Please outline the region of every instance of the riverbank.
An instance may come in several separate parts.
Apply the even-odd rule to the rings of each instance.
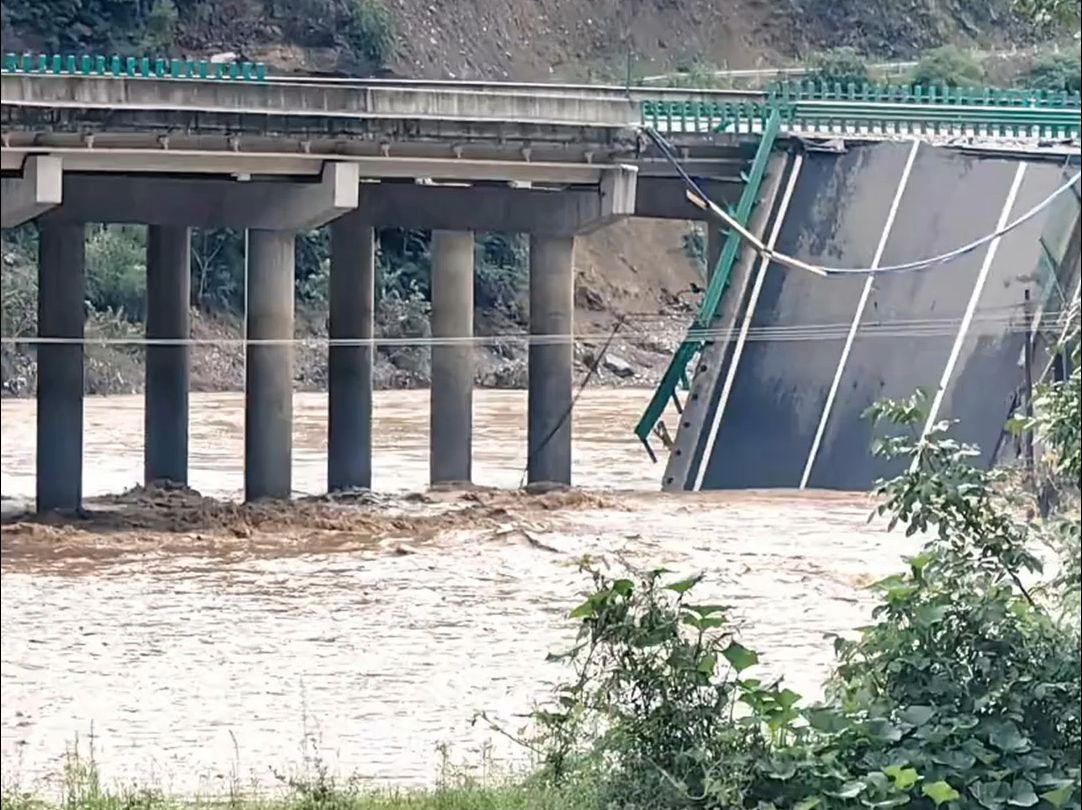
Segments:
[[[691,316],[676,314],[632,318],[617,326],[618,316],[585,318],[574,349],[576,383],[583,382],[589,372],[591,384],[609,387],[640,387],[657,385],[683,335]],[[91,395],[142,394],[145,376],[145,350],[139,343],[143,337],[142,326],[91,312],[86,325],[85,393]],[[244,388],[244,353],[241,321],[238,317],[206,315],[193,309],[191,391],[209,393],[243,392]],[[528,343],[523,327],[496,313],[484,313],[477,320],[475,385],[482,389],[526,389],[528,377]],[[377,390],[426,389],[430,383],[430,351],[424,335],[398,336],[391,333],[377,350],[372,383]],[[299,321],[294,359],[294,390],[310,392],[327,391],[327,330],[310,318]],[[20,345],[5,344],[0,351],[0,397],[31,397],[36,389],[36,358],[28,342]]]
[[[479,783],[445,763],[437,787],[411,790],[367,788],[362,780],[331,777],[318,761],[309,762],[298,769],[275,775],[280,784],[275,790],[259,793],[248,790],[237,772],[235,763],[222,768],[222,790],[201,795],[174,796],[156,783],[108,784],[103,780],[95,761],[68,749],[60,773],[34,789],[27,789],[5,772],[2,796],[3,810],[187,810],[221,808],[232,810],[427,810],[601,810],[601,804],[590,785],[576,783],[557,788],[530,779],[492,780],[491,784]]]

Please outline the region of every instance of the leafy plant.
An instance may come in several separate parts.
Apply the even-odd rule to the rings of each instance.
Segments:
[[[869,80],[869,70],[867,62],[853,47],[843,47],[815,54],[810,61],[810,77],[817,81],[831,85],[837,84],[846,85],[851,84],[861,85]]]
[[[971,53],[953,45],[947,45],[930,50],[922,55],[912,75],[912,83],[917,86],[936,88],[979,85],[984,80],[984,70],[979,61]]]
[[[757,662],[757,655],[736,641],[726,619],[726,606],[693,602],[691,596],[699,577],[674,581],[664,569],[647,572],[636,581],[626,578],[612,579],[592,568],[593,592],[570,615],[581,624],[574,648],[550,659],[568,661],[576,676],[556,689],[556,707],[535,714],[541,731],[535,746],[542,754],[546,777],[558,781],[585,770],[600,784],[604,807],[738,807],[753,776],[756,761],[765,753],[768,739],[757,722],[736,722],[738,701],[756,717],[770,717],[780,723],[795,712],[792,708],[799,696],[745,678],[742,673]]]
[[[1025,86],[1036,89],[1078,92],[1082,86],[1082,52],[1077,47],[1072,50],[1045,52],[1038,57],[1024,76]]]
[[[343,6],[342,30],[346,40],[357,56],[379,66],[393,57],[397,34],[393,15],[380,0],[342,0]]]

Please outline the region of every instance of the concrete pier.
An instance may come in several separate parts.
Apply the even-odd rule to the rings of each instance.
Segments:
[[[452,482],[470,482],[472,473],[472,418],[474,363],[472,343],[463,341],[442,345],[434,343],[431,353],[430,454],[430,480],[432,484]],[[432,293],[431,330],[434,338],[471,338],[473,334],[474,240],[473,232],[435,230],[432,236]]]
[[[190,346],[186,344],[165,345],[149,343],[146,352],[144,480],[148,484],[159,480],[187,484],[188,470]],[[147,243],[147,314],[146,333],[149,340],[187,340],[190,336],[190,232],[187,227],[167,226],[149,226]]]
[[[355,488],[370,488],[372,475],[372,379],[374,350],[371,344],[361,345],[332,345],[329,350],[328,487],[331,492]],[[330,281],[329,335],[332,340],[370,340],[373,334],[375,260],[374,232],[372,226],[356,214],[349,214],[333,222],[331,227],[332,247]]]
[[[39,224],[38,331],[39,337],[79,341],[70,343],[43,343],[38,346],[36,507],[38,512],[78,509],[81,505],[82,481],[84,359],[85,283],[85,226],[80,224],[43,223]]]
[[[291,495],[292,391],[292,345],[294,318],[294,234],[287,231],[249,230],[248,236],[247,313],[246,378],[245,445],[245,498],[249,501],[265,498],[287,498]]]
[[[532,234],[530,240],[529,272],[531,344],[529,350],[528,397],[528,481],[571,484],[571,448],[572,442],[571,407],[573,378],[573,343],[570,337],[573,327],[574,285],[573,256],[574,236],[544,236]]]

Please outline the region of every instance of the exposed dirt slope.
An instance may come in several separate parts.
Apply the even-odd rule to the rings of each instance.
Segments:
[[[383,0],[393,12],[399,36],[396,54],[388,66],[395,74],[408,77],[477,78],[533,80],[624,79],[629,66],[636,76],[705,64],[738,68],[771,65],[799,59],[820,48],[851,44],[873,57],[911,56],[920,49],[948,42],[994,45],[1018,42],[1023,32],[1010,15],[1011,0]],[[224,0],[214,6],[213,18],[185,26],[182,45],[194,51],[233,51],[295,71],[351,71],[353,61],[333,47],[307,47],[290,40],[273,19],[266,19],[261,0]]]

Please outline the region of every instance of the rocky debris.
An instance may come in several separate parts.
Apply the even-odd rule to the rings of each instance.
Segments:
[[[602,363],[604,367],[619,377],[624,378],[629,378],[635,376],[635,371],[629,362],[617,355],[606,352],[602,359]]]

